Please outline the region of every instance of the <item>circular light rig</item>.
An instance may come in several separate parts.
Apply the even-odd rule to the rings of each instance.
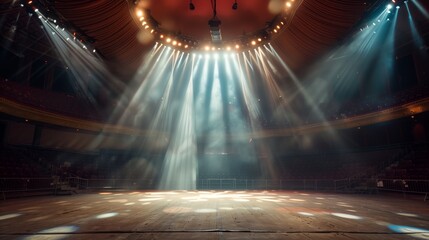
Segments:
[[[162,28],[160,23],[151,15],[150,10],[145,3],[146,0],[135,0],[130,5],[130,11],[133,17],[143,31],[146,31],[153,35],[154,41],[159,42],[172,48],[182,51],[243,51],[256,48],[270,42],[282,33],[289,25],[293,17],[303,0],[278,0],[284,2],[282,11],[266,24],[265,27],[249,34],[244,34],[231,40],[224,40],[217,42],[196,39],[191,36],[186,36],[186,35]],[[196,7],[191,0],[189,1],[189,10],[196,10]],[[238,9],[238,4],[235,0],[232,6],[233,11]]]

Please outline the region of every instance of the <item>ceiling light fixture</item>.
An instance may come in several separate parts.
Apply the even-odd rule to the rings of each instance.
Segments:
[[[161,27],[161,23],[152,16],[151,12],[146,3],[147,0],[134,0],[130,8],[130,12],[135,20],[139,25],[142,30],[149,32],[154,35],[154,40],[161,42],[175,49],[182,51],[228,51],[234,49],[237,51],[243,51],[256,48],[268,43],[275,38],[288,27],[296,12],[303,0],[281,0],[288,4],[283,4],[283,10],[270,21],[268,21],[264,28],[248,33],[244,33],[235,37],[225,40],[221,34],[221,22],[217,15],[216,8],[216,0],[210,0],[213,12],[213,16],[208,22],[211,38],[210,40],[200,40]],[[196,10],[193,0],[189,0],[189,10]],[[238,0],[234,0],[232,6],[233,11],[238,9]]]
[[[221,30],[220,29],[221,22],[219,18],[217,18],[216,2],[218,2],[215,0],[213,0],[211,1],[212,5],[213,15],[212,19],[209,20],[208,24],[210,28],[210,32],[212,41],[212,43],[219,44],[222,42]]]
[[[191,11],[195,10],[195,6],[192,2],[192,0],[190,0],[189,6],[189,10],[193,10]]]
[[[237,10],[238,8],[237,0],[235,0],[234,4],[233,2],[232,8],[233,10]]]

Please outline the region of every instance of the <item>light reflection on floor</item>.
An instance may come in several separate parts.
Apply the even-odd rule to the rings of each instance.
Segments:
[[[21,215],[22,214],[13,213],[15,214],[12,214],[0,215],[0,220],[4,220],[17,217]]]
[[[388,228],[393,231],[399,233],[407,233],[411,236],[415,238],[422,239],[429,239],[429,231],[428,229],[414,228],[416,227],[398,225],[394,225],[392,224],[393,225],[388,225]]]
[[[110,218],[118,215],[118,213],[114,212],[110,213],[106,213],[102,214],[96,216],[97,219],[101,219]]]
[[[342,213],[330,213],[334,216],[342,218],[349,219],[357,220],[362,219],[362,217],[354,215]]]

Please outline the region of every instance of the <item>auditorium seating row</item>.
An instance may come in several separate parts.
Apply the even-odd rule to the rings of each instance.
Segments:
[[[407,179],[420,180],[422,179],[429,180],[429,150],[422,148],[418,149],[415,149],[398,161],[387,168],[385,170],[379,178],[392,179]]]
[[[336,179],[359,178],[370,178],[376,175],[385,166],[395,159],[397,155],[405,150],[401,148],[397,148],[393,149],[384,149],[368,151],[354,152],[343,152],[327,154],[317,154],[305,156],[293,157],[287,157],[282,160],[282,166],[285,173],[283,178],[288,179]]]
[[[400,147],[388,149],[381,149],[366,151],[341,152],[326,154],[314,154],[290,156],[285,157],[280,161],[275,163],[281,171],[279,178],[286,179],[340,179],[361,178],[396,179],[429,179],[429,150],[423,149],[410,151],[408,148]],[[119,167],[118,163],[106,164],[109,160],[97,161],[98,155],[87,155],[75,153],[64,153],[18,147],[14,148],[3,147],[2,152],[2,159],[0,163],[0,178],[48,178],[54,175],[63,177],[76,176],[89,179],[102,179],[115,177],[114,173]],[[126,158],[120,161],[123,166],[127,163]],[[225,178],[240,178],[237,176],[221,176]],[[207,176],[211,178],[215,176]]]

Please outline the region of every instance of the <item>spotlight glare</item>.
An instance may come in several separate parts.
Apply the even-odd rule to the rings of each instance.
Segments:
[[[164,37],[164,35],[161,34],[160,37],[162,40]]]
[[[253,40],[251,43],[252,45],[256,45],[256,41]]]
[[[138,17],[142,17],[143,15],[143,11],[142,10],[138,10],[137,9],[136,14]]]
[[[396,9],[400,9],[400,6],[396,6]]]
[[[393,5],[392,4],[388,4],[386,8],[388,9],[392,9],[393,7]]]
[[[171,38],[167,38],[166,41],[168,43],[172,42],[171,41]]]
[[[185,47],[186,50],[188,47],[188,45],[183,46]]]
[[[39,10],[37,8],[33,11],[38,12]]]
[[[286,7],[289,8],[293,5],[289,2],[286,2]]]
[[[207,45],[205,48],[206,51],[209,51],[210,49],[209,45],[208,47]]]
[[[258,41],[261,42],[263,40],[260,38],[258,38]]]
[[[237,44],[236,46],[235,44],[235,48],[238,49],[241,47]]]
[[[172,43],[174,46],[177,45],[177,41],[174,40]]]

